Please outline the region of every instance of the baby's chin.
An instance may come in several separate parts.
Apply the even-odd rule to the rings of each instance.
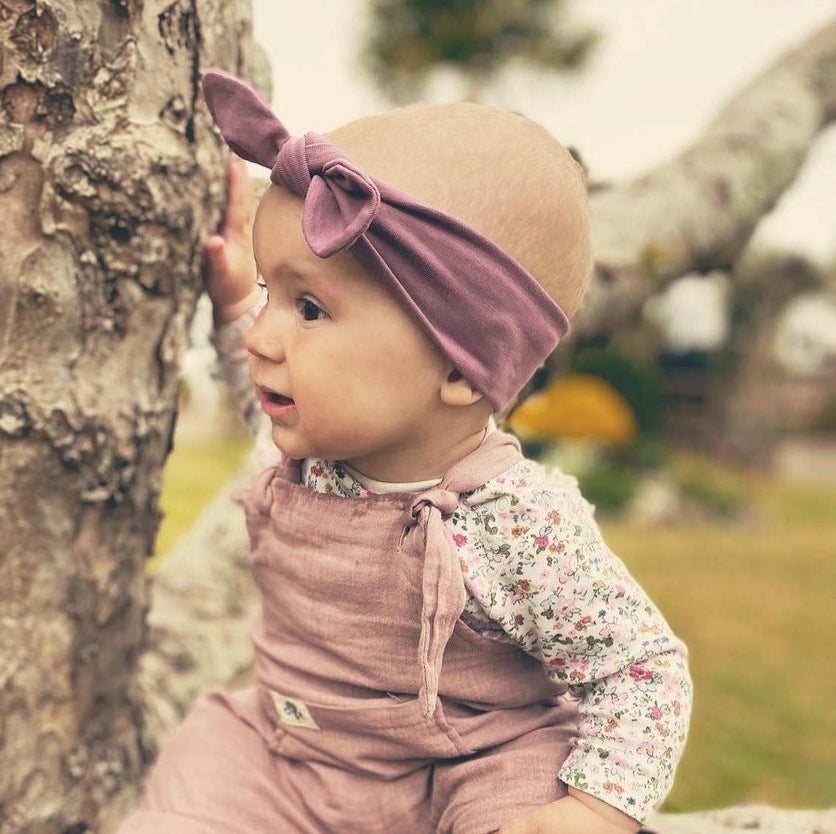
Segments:
[[[317,454],[313,444],[301,438],[295,437],[283,426],[273,423],[272,434],[273,443],[285,458],[296,459],[302,459],[312,457],[322,457],[322,455]]]
[[[285,458],[300,460],[312,458],[331,461],[345,460],[346,456],[350,456],[353,450],[345,445],[326,444],[306,436],[298,431],[289,430],[285,427],[274,422],[272,430],[272,441]]]

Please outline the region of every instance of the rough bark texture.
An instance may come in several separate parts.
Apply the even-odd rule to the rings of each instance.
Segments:
[[[0,463],[0,832],[85,832],[131,796],[149,755],[136,676],[145,638],[146,584],[143,565],[156,533],[161,469],[171,441],[178,385],[178,364],[198,290],[201,238],[217,223],[223,204],[223,154],[199,97],[199,71],[210,62],[252,77],[249,4],[203,0],[0,0]]]
[[[645,300],[665,282],[690,272],[729,268],[740,255],[759,222],[795,178],[817,133],[836,117],[836,21],[783,58],[726,105],[696,144],[667,164],[622,187],[600,190],[591,196],[597,271],[575,327],[583,335],[610,330],[630,317]]]

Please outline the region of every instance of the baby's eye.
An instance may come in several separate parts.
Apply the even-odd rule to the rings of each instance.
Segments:
[[[328,313],[314,301],[308,298],[301,298],[297,303],[299,312],[304,321],[316,321],[327,317]]]

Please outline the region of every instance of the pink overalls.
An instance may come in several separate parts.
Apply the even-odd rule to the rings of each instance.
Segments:
[[[564,796],[567,788],[556,777],[575,733],[576,711],[564,688],[549,681],[540,663],[509,644],[478,635],[459,619],[466,598],[461,569],[451,536],[443,521],[457,506],[459,495],[502,473],[520,457],[516,440],[494,431],[480,448],[452,468],[439,486],[419,494],[382,495],[356,500],[316,493],[299,484],[299,466],[292,463],[263,473],[245,499],[254,573],[263,596],[263,611],[253,630],[257,686],[230,696],[215,694],[201,699],[154,766],[141,807],[124,823],[119,834],[350,834],[486,834],[521,812]]]

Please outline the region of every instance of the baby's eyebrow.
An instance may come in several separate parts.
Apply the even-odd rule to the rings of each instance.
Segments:
[[[292,267],[286,263],[280,263],[265,270],[256,258],[256,264],[258,273],[263,277],[268,277],[276,281],[292,280],[299,281],[309,281],[309,276],[305,273],[300,271]]]
[[[259,267],[258,272],[265,284],[272,284],[276,289],[281,288],[283,292],[291,292],[296,294],[302,291],[306,291],[320,298],[325,303],[334,304],[338,299],[340,292],[339,283],[320,274],[315,270],[299,270],[289,263],[276,264],[271,270],[264,271]]]

